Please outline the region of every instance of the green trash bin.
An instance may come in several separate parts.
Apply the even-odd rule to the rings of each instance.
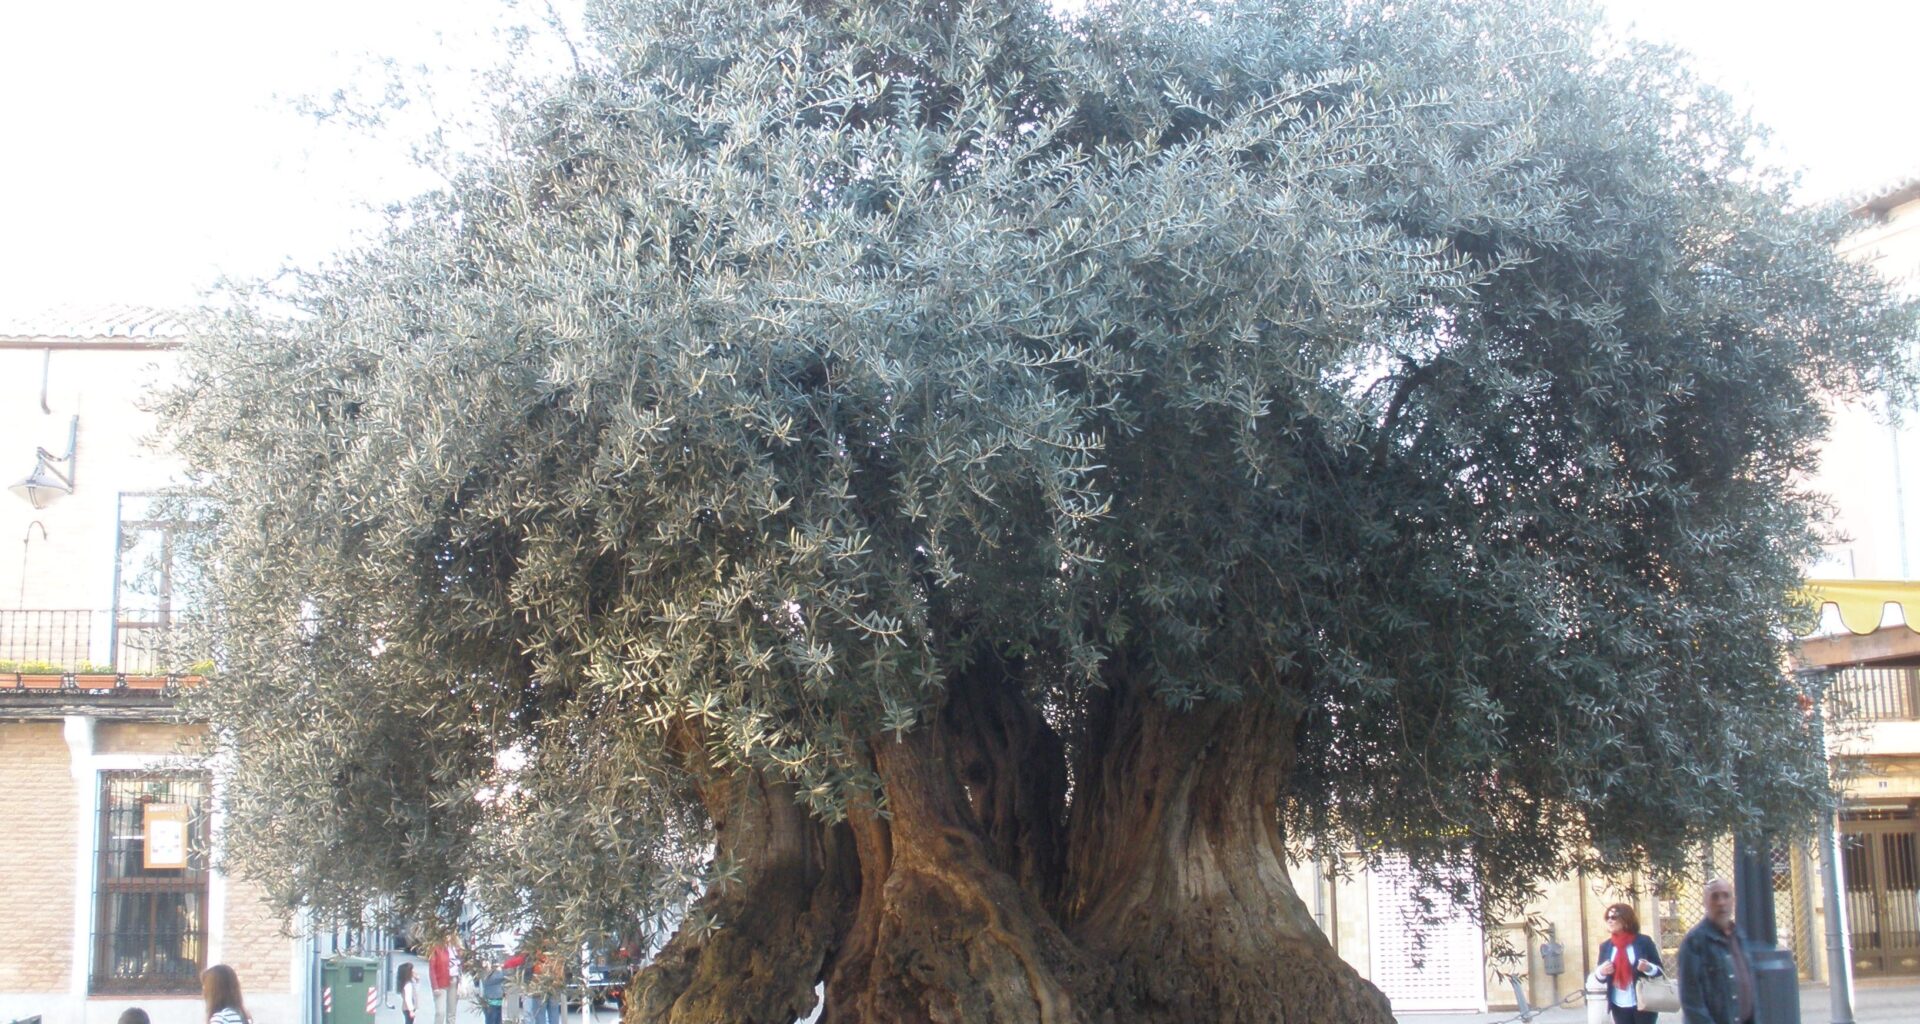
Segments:
[[[337,955],[323,959],[321,967],[321,1024],[373,1024],[381,995],[379,961],[372,958],[347,955]]]

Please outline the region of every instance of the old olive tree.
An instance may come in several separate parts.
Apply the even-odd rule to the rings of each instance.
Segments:
[[[503,92],[498,133],[358,252],[233,300],[192,346],[186,383],[166,400],[168,430],[219,509],[203,561],[220,667],[196,705],[220,725],[231,853],[286,903],[330,911],[382,897],[418,914],[468,903],[557,937],[664,922],[664,947],[633,985],[629,1024],[786,1024],[816,1005],[830,1022],[1388,1022],[1386,1000],[1334,955],[1288,880],[1289,855],[1354,847],[1470,866],[1493,897],[1603,850],[1668,858],[1708,830],[1807,811],[1825,785],[1781,667],[1788,594],[1820,536],[1819,502],[1798,483],[1826,429],[1819,399],[1900,383],[1909,312],[1831,252],[1845,218],[1792,207],[1787,183],[1755,160],[1754,129],[1667,53],[1613,40],[1572,0],[1123,0],[1064,17],[1033,0],[605,0],[566,74],[520,77]]]

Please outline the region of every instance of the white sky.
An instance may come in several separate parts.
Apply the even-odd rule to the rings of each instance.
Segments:
[[[1914,0],[1602,0],[1618,23],[1632,25],[1640,37],[1675,44],[1691,52],[1698,68],[1772,129],[1782,164],[1803,169],[1803,194],[1810,199],[1847,195],[1920,174],[1920,111],[1913,106],[1920,71],[1920,3]]]
[[[295,114],[286,101],[368,79],[368,54],[392,55],[407,64],[482,61],[486,0],[174,0],[4,0],[0,19],[0,312],[31,310],[56,302],[190,303],[218,274],[267,275],[288,260],[314,262],[376,222],[360,205],[390,200],[422,186],[399,153]],[[1618,19],[1694,52],[1702,69],[1773,128],[1782,160],[1805,169],[1805,192],[1810,198],[1849,193],[1920,173],[1920,135],[1912,102],[1920,44],[1920,1],[1899,0],[1605,0]]]

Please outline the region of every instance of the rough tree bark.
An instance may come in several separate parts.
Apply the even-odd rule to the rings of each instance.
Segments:
[[[1292,756],[1293,716],[1275,707],[1246,703],[1173,711],[1143,692],[1118,685],[1095,701],[1069,812],[1062,741],[1010,678],[989,674],[953,683],[941,713],[914,733],[873,737],[866,746],[884,789],[884,806],[854,807],[845,823],[830,828],[810,819],[784,786],[746,775],[703,786],[726,852],[746,862],[745,880],[702,901],[723,926],[699,936],[684,928],[636,984],[627,1024],[787,1024],[811,1009],[815,982],[826,983],[825,1024],[1303,1024],[1390,1024],[1386,999],[1336,956],[1289,884],[1277,811]]]
[[[862,899],[845,951],[828,980],[828,1024],[926,1021],[941,1024],[1071,1024],[1092,1020],[1087,1005],[1104,993],[1106,972],[1063,934],[1038,895],[1057,886],[1062,782],[1057,738],[1009,686],[994,681],[984,687],[956,686],[946,711],[933,726],[898,738],[874,739],[874,766],[886,789],[886,814],[856,813],[854,829],[860,856]]]
[[[1291,764],[1295,716],[1263,703],[1210,704],[1177,712],[1136,688],[1120,685],[1098,698],[1073,810],[1064,916],[1076,941],[1114,969],[1114,1019],[1122,1024],[1167,1024],[1204,1021],[1220,1024],[1392,1024],[1385,996],[1339,959],[1291,887],[1277,811]]]
[[[849,924],[857,884],[850,829],[819,822],[797,801],[791,787],[758,774],[743,773],[706,779],[698,788],[715,824],[716,850],[741,863],[742,876],[736,883],[704,893],[688,917],[708,917],[720,926],[702,933],[683,926],[629,987],[624,1018],[649,1024],[789,1024],[810,1012],[816,1002],[815,986],[828,956]]]
[[[1058,900],[1065,861],[1067,776],[1064,744],[1042,715],[1022,693],[1014,678],[1005,672],[990,671],[958,683],[941,712],[938,735],[950,764],[958,773],[972,818],[995,864],[1050,909]]]

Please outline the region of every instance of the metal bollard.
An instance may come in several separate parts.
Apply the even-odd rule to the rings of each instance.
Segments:
[[[1590,974],[1584,987],[1586,1016],[1587,1024],[1609,1024],[1609,1012],[1606,982],[1597,982]]]

